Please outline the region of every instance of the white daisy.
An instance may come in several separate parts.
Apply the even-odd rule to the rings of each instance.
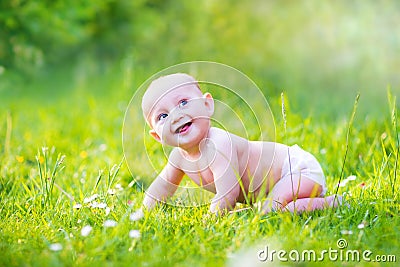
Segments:
[[[131,230],[129,233],[129,237],[133,239],[134,238],[140,238],[141,234],[139,230]]]
[[[117,226],[117,222],[113,220],[106,220],[103,225],[103,226],[108,228],[115,227]]]
[[[81,234],[83,237],[87,237],[89,235],[93,228],[89,225],[84,226],[81,230]]]
[[[137,221],[143,218],[144,216],[143,211],[140,209],[134,212],[130,215],[130,220],[133,221]]]
[[[54,243],[50,245],[49,248],[51,251],[56,251],[54,252],[60,251],[64,248],[63,247],[60,243]]]

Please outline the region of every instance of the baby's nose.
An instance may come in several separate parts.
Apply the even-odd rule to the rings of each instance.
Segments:
[[[185,116],[180,112],[174,112],[174,114],[172,116],[172,121],[171,119],[172,123],[180,122],[179,121]]]

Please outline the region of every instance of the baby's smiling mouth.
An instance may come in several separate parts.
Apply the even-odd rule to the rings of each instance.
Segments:
[[[192,124],[192,122],[188,122],[184,124],[176,129],[175,133],[183,133],[187,131]]]

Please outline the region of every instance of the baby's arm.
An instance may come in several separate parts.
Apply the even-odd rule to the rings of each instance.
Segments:
[[[165,201],[174,194],[178,187],[184,175],[183,171],[177,168],[168,162],[167,164],[157,177],[152,183],[146,192],[145,197],[143,201],[143,206],[148,209],[152,209],[156,203],[161,201]]]
[[[224,212],[224,210],[232,210],[235,206],[240,192],[238,168],[238,160],[236,152],[233,148],[232,140],[225,133],[221,135],[217,135],[215,139],[213,140],[216,147],[216,156],[213,162],[211,163],[210,168],[213,173],[216,190],[216,194],[212,201],[210,208],[210,212],[216,213],[219,211]]]

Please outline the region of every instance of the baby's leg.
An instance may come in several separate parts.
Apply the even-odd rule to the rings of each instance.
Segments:
[[[297,209],[297,202],[301,199],[305,199],[314,198],[320,195],[323,189],[321,185],[310,179],[305,177],[298,173],[299,174],[294,174],[283,177],[275,184],[268,196],[268,200],[264,203],[263,208],[263,212],[267,213],[273,210],[278,210],[282,209],[289,203],[296,201],[292,205],[294,206],[292,210]]]

